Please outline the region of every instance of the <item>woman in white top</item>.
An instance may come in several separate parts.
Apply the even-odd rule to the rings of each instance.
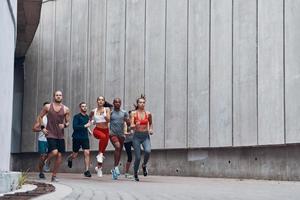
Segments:
[[[104,107],[105,103],[105,99],[102,95],[97,98],[97,108],[93,109],[90,114],[90,119],[96,126],[93,131],[93,134],[95,138],[99,139],[99,152],[96,158],[97,158],[98,165],[95,168],[98,177],[102,177],[102,167],[104,156],[105,151],[108,144],[109,138],[109,128],[108,124],[110,121],[110,109],[106,107]]]

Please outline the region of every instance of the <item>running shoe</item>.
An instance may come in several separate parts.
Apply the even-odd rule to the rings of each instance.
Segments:
[[[40,172],[39,175],[40,180],[41,179],[45,179],[45,177],[44,173]]]
[[[50,172],[50,167],[48,163],[46,161],[43,167],[43,171],[46,172]]]
[[[87,177],[91,177],[92,176],[89,170],[88,170],[84,172],[84,176]]]
[[[59,182],[59,180],[56,176],[52,176],[51,181],[52,182]]]
[[[96,157],[98,163],[103,163],[103,160],[106,158],[102,155],[104,154],[98,154]]]
[[[97,176],[100,177],[104,176],[103,175],[102,171],[102,167],[98,168],[98,166],[96,166],[95,169],[96,173],[97,171]]]
[[[118,178],[118,176],[115,169],[113,169],[111,170],[112,176],[112,180],[117,180]]]
[[[138,175],[136,174],[134,174],[134,179],[135,181],[139,181]]]
[[[68,166],[70,168],[72,168],[72,158],[70,156],[67,160]]]
[[[148,174],[148,170],[146,166],[147,165],[142,165],[143,173],[144,176],[147,176]]]
[[[114,169],[115,172],[117,176],[120,176],[120,171],[118,166],[117,165]]]
[[[130,179],[130,180],[133,179],[133,176],[128,173],[126,173],[124,174],[125,178]]]

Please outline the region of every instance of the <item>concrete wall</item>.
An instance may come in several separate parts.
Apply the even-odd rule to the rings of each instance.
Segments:
[[[148,167],[150,175],[186,176],[218,177],[222,178],[226,177],[235,178],[240,178],[281,180],[300,181],[300,162],[299,157],[300,145],[289,145],[285,146],[249,147],[225,148],[184,149],[170,150],[152,150],[151,157]],[[36,171],[36,164],[38,163],[39,153],[19,153],[12,155],[13,170],[20,171]],[[84,156],[80,151],[78,159],[74,160],[72,169],[68,168],[65,161],[59,171],[61,172],[74,173],[82,173],[84,170]],[[105,174],[110,174],[110,170],[113,166],[113,152],[108,152],[106,158],[103,169]],[[123,167],[127,160],[125,151],[121,158],[120,170],[123,174]],[[91,152],[92,162],[92,166],[95,166],[97,151]],[[69,153],[65,153],[63,160],[65,160]],[[90,171],[96,176],[94,170]],[[131,168],[129,173],[133,173]],[[52,162],[52,167],[55,162]]]
[[[2,107],[0,115],[0,148],[1,146],[0,156],[1,160],[0,165],[0,171],[5,170],[3,171],[9,170],[10,164],[11,140],[12,124],[13,100],[13,96],[14,64],[14,56],[16,36],[17,0],[10,0],[6,1],[0,1],[0,24],[1,28],[0,43],[0,78],[1,82],[0,93],[1,94],[0,103]]]
[[[65,96],[65,104],[69,106],[73,114],[77,113],[79,101],[88,101],[90,108],[95,106],[96,96],[103,95],[110,101],[117,96],[122,98],[125,109],[130,109],[136,97],[143,93],[147,96],[147,107],[154,115],[155,134],[152,138],[152,149],[163,149],[225,147],[232,147],[299,143],[300,139],[300,60],[298,54],[300,47],[300,2],[296,0],[181,0],[57,0],[44,3],[42,9],[41,23],[27,56],[25,66],[24,107],[22,145],[22,152],[32,152],[36,150],[36,137],[31,131],[32,124],[44,101],[51,100],[52,90],[61,89]],[[67,149],[71,151],[71,128],[66,133]],[[97,150],[97,142],[92,138],[92,149]]]

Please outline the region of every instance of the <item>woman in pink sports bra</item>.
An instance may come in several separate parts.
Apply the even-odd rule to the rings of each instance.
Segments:
[[[104,158],[104,154],[109,140],[109,128],[108,124],[110,121],[110,110],[108,107],[104,107],[106,104],[105,98],[103,96],[99,96],[97,99],[97,108],[93,109],[90,114],[90,120],[91,120],[93,124],[97,124],[93,131],[93,134],[95,138],[99,139],[99,152],[97,156],[96,155],[98,165],[95,168],[98,177],[102,177],[102,166]]]
[[[143,146],[144,152],[144,160],[142,166],[143,171],[143,175],[146,176],[148,175],[147,165],[150,155],[151,151],[151,147],[150,136],[148,136],[153,134],[153,130],[152,117],[151,113],[145,110],[145,104],[146,100],[144,95],[140,95],[142,96],[138,98],[136,102],[136,110],[131,112],[131,129],[134,132],[132,141],[135,155],[134,170],[134,177],[135,181],[139,181],[138,175],[138,171],[140,163],[141,157],[141,145]]]

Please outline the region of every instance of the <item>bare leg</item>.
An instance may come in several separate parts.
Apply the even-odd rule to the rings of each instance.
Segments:
[[[90,160],[90,150],[89,149],[85,149],[84,151],[84,155],[85,163],[86,171],[89,170]]]
[[[46,158],[47,160],[47,155],[46,154],[42,154],[40,157],[39,164],[38,165],[38,169],[41,174],[43,172],[43,168]]]
[[[57,154],[53,170],[52,175],[52,176],[56,176],[58,170],[62,160],[62,154],[59,152],[57,152]]]
[[[131,165],[131,162],[127,162],[125,166],[125,173],[128,173]]]
[[[72,152],[72,154],[67,158],[72,160],[78,157],[78,152]]]

